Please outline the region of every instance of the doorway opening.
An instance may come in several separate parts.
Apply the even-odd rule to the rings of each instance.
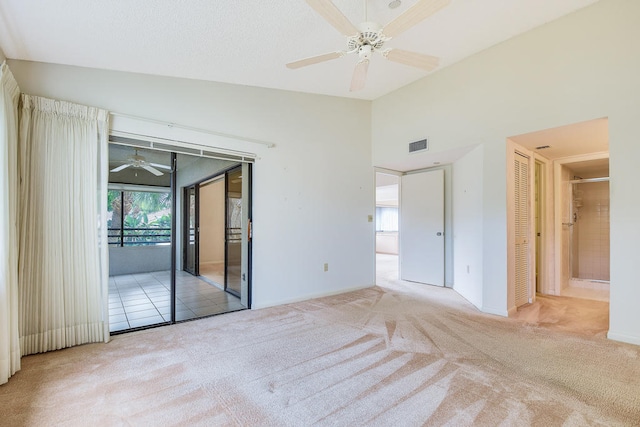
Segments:
[[[608,118],[602,118],[508,138],[513,150],[526,153],[529,159],[527,166],[534,169],[530,176],[532,200],[524,204],[530,208],[532,220],[529,220],[530,239],[534,244],[529,247],[529,259],[533,259],[533,278],[528,288],[533,300],[534,310],[526,303],[522,310],[542,314],[545,310],[540,305],[563,305],[566,319],[557,319],[553,321],[582,322],[591,329],[604,331],[608,330],[609,248],[609,205]],[[512,272],[518,268],[518,258],[511,253],[514,247],[511,242],[509,251],[514,267],[509,267]],[[588,300],[589,310],[571,309],[581,304],[575,298]],[[510,300],[509,314],[515,313],[520,304],[515,304],[515,298]],[[509,294],[513,296],[513,276],[510,272]],[[509,207],[514,212],[515,197],[510,196]],[[515,236],[510,230],[510,242]],[[587,319],[582,316],[594,315]]]
[[[388,280],[397,280],[399,276],[399,204],[400,176],[388,173],[375,172],[376,198],[375,222],[376,228],[375,246],[376,254],[376,275],[377,279]]]
[[[201,276],[203,280],[209,281],[213,285],[223,289],[225,281],[225,175],[223,174],[200,184],[187,187],[185,198],[186,206],[189,210],[189,220],[184,223],[190,228],[186,234],[189,240],[185,254],[188,260],[185,264],[185,270],[195,276]],[[196,224],[198,224],[198,244],[196,248],[195,235]]]
[[[109,145],[109,189],[108,196],[109,260],[109,321],[112,334],[250,308],[250,236],[247,232],[250,225],[250,197],[251,165],[240,161],[172,151],[181,147],[167,147],[157,149],[141,146],[148,143],[128,139],[125,143],[113,141]],[[231,210],[235,216],[225,224],[228,201],[223,196],[219,203],[210,200],[209,195],[220,189],[217,177],[222,176],[224,186],[233,170],[239,171],[233,192],[225,191],[235,199],[236,210]],[[198,182],[205,196],[203,215],[204,221],[196,221],[191,214],[201,199],[190,196],[189,189],[193,182]],[[190,261],[200,257],[200,248],[192,244],[197,235],[196,231],[205,233],[207,244],[203,246],[202,255],[212,263],[204,265],[206,276],[199,276],[200,264]],[[232,272],[221,279],[215,275],[221,261],[225,270]],[[225,235],[228,223],[240,231]],[[205,224],[205,231],[195,227],[198,223]],[[229,250],[233,237],[237,242],[236,246]],[[240,290],[235,293],[227,291],[226,287]],[[218,220],[210,220],[210,215],[219,215]],[[225,256],[232,251],[233,256]]]
[[[560,295],[603,301],[609,301],[610,260],[609,253],[609,162],[607,158],[561,164],[561,182],[562,214],[561,237],[563,250],[561,254],[562,271]]]
[[[242,165],[234,165],[226,170],[185,186],[183,192],[184,227],[183,232],[183,270],[223,290],[241,302],[248,301],[248,287],[242,285],[247,281],[243,268],[243,256],[245,244],[243,237],[250,228],[250,221],[244,220],[248,198],[243,196],[248,190],[243,183],[243,174],[248,174],[249,169],[244,173]]]

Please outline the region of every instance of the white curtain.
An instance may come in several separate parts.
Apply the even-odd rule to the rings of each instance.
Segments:
[[[18,185],[18,163],[17,159],[18,141],[18,107],[20,91],[17,83],[7,65],[3,63],[0,67],[0,384],[5,383],[14,373],[20,369],[20,356],[18,318],[19,307],[18,302],[18,244],[17,225]]]
[[[108,340],[106,264],[105,230],[100,228],[104,206],[100,191],[106,187],[103,155],[106,151],[108,126],[108,112],[100,109],[23,94],[20,115],[19,147],[20,183],[19,262],[20,346],[22,355],[43,352],[86,343]]]

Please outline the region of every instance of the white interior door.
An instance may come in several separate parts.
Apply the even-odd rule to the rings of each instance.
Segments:
[[[436,170],[402,176],[401,184],[400,217],[400,278],[404,280],[440,286],[444,286],[444,170]]]

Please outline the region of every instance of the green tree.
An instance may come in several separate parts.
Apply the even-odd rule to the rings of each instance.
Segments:
[[[165,230],[157,230],[164,228],[169,228],[171,224],[171,194],[167,193],[111,190],[108,193],[108,205],[112,215],[108,225],[112,234],[123,226],[126,238],[125,243],[142,244],[152,242],[161,234],[167,234]],[[110,243],[115,243],[120,239],[112,238]],[[144,230],[132,230],[140,227]],[[168,241],[167,237],[162,239]]]

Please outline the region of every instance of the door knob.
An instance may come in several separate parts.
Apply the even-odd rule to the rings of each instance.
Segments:
[[[442,236],[443,233],[441,232],[437,232],[436,236],[437,235],[438,236]]]

